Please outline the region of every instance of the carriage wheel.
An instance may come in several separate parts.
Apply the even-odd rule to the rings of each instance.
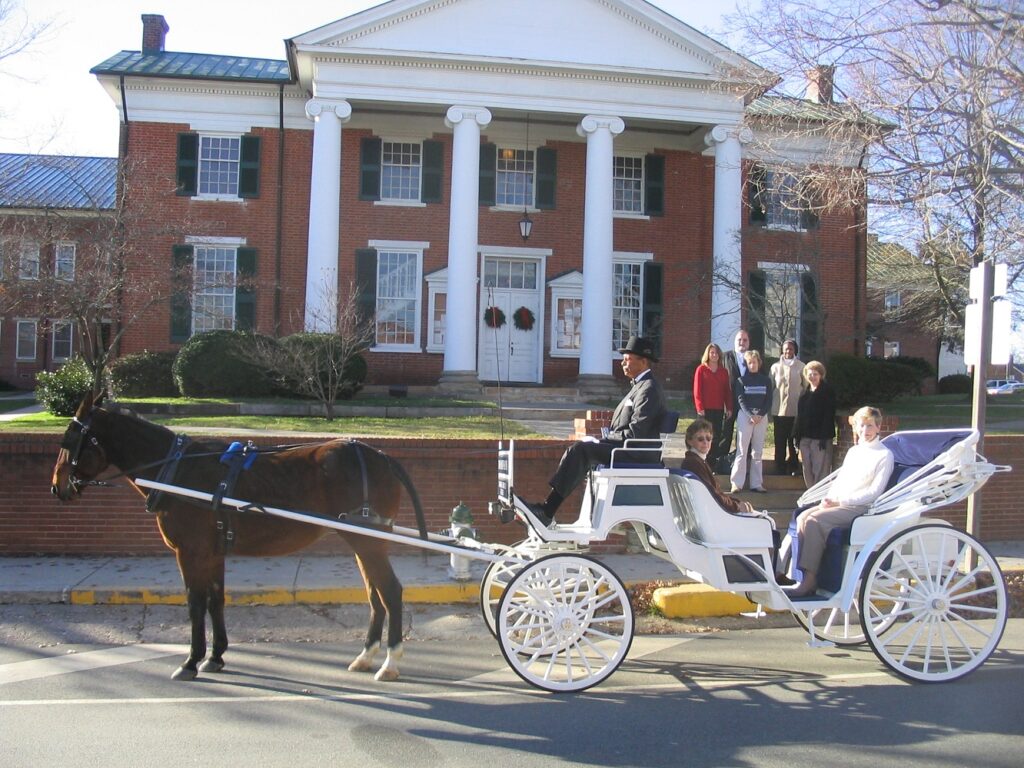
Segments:
[[[498,605],[506,587],[523,565],[519,562],[510,560],[493,562],[487,567],[481,581],[480,592],[480,607],[486,625],[492,635],[496,637],[496,621]],[[522,540],[509,547],[495,546],[496,551],[523,554],[518,550],[527,540]]]
[[[605,565],[587,556],[554,554],[525,565],[510,581],[499,603],[497,619],[499,645],[506,660],[521,678],[532,685],[550,691],[581,691],[601,682],[614,672],[626,657],[633,638],[633,614],[628,594],[621,580]]]
[[[856,646],[864,643],[866,639],[861,626],[859,605],[854,601],[849,612],[843,612],[837,607],[816,609],[808,611],[794,610],[792,614],[794,619],[805,631],[809,631],[809,621],[813,620],[815,633],[818,637],[831,642],[838,646]]]
[[[965,533],[943,525],[923,524],[898,534],[879,549],[869,562],[863,579],[860,602],[863,629],[874,653],[891,669],[903,677],[926,682],[939,682],[956,679],[970,673],[984,662],[996,647],[1005,627],[1007,615],[1007,596],[1005,582],[996,560],[977,540]]]

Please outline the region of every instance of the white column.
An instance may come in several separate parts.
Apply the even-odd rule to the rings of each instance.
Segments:
[[[744,291],[741,264],[742,188],[742,160],[741,143],[750,142],[752,135],[749,129],[733,126],[716,126],[705,137],[705,143],[714,149],[715,167],[713,231],[713,267],[711,322],[711,340],[724,349],[732,349],[733,339],[741,324],[741,304]]]
[[[491,122],[491,114],[486,108],[473,106],[453,106],[447,111],[445,124],[454,130],[448,256],[448,292],[446,314],[444,363],[442,381],[477,381],[477,337],[478,321],[476,307],[479,199],[480,130]]]
[[[306,331],[329,332],[337,329],[340,193],[341,151],[341,125],[349,120],[352,111],[349,102],[314,99],[307,102],[305,109],[307,117],[314,121],[309,219],[305,309],[305,327]]]
[[[583,255],[583,283],[581,344],[579,376],[612,376],[612,328],[611,303],[613,288],[613,138],[624,130],[624,122],[617,116],[588,115],[582,119],[577,129],[577,134],[587,138]]]

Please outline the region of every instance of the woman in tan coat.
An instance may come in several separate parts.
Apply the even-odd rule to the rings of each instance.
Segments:
[[[771,368],[770,375],[773,385],[773,400],[770,413],[774,429],[775,458],[774,462],[775,474],[799,476],[800,465],[796,440],[793,434],[793,427],[797,411],[798,402],[802,389],[804,363],[797,358],[798,347],[795,340],[787,339],[782,345],[780,358]]]

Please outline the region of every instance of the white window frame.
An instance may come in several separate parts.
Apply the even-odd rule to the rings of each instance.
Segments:
[[[802,214],[806,209],[801,202],[799,187],[802,182],[802,176],[798,171],[782,169],[761,163],[764,174],[764,185],[760,192],[765,208],[764,227],[771,230],[804,232],[808,228],[801,224]],[[797,204],[794,206],[786,203],[786,198],[795,198]]]
[[[535,148],[526,148],[500,145],[495,148],[496,153],[495,164],[495,210],[527,210],[536,211],[536,152]],[[502,193],[502,185],[501,180],[502,174],[511,174],[522,175],[526,180],[528,190],[523,201],[508,202],[501,199]],[[528,170],[503,170],[499,167],[502,161],[502,154],[506,152],[513,152],[517,161],[520,154],[523,154]]]
[[[77,246],[75,242],[63,241],[56,244],[54,254],[54,275],[56,279],[70,282],[74,281],[76,268],[77,254]],[[66,274],[62,274],[61,263],[66,265],[70,263],[70,267]],[[62,250],[70,249],[70,258],[65,254],[62,259]]]
[[[776,262],[758,262],[758,269],[765,273],[765,315],[763,322],[766,349],[780,349],[783,342],[788,338],[799,339],[801,335],[803,299],[803,275],[811,270],[807,264]],[[769,336],[768,307],[769,301],[772,297],[769,284],[773,279],[777,281],[785,280],[795,286],[795,307],[793,313],[795,319],[793,328],[783,333],[783,338],[779,339]],[[763,355],[766,350],[761,350]],[[776,326],[772,325],[772,331]]]
[[[580,348],[565,347],[560,344],[564,328],[559,324],[562,320],[559,314],[559,301],[578,302],[582,313],[583,281],[582,273],[575,270],[550,281],[548,284],[551,294],[552,320],[550,326],[549,356],[553,358],[580,358]]]
[[[40,272],[40,245],[33,241],[26,240],[21,242],[19,250],[18,275],[19,280],[38,280]],[[31,265],[33,269],[25,270],[28,265]]]
[[[646,203],[645,196],[646,166],[645,155],[637,153],[619,152],[613,156],[613,216],[621,218],[650,218],[644,213]],[[617,182],[628,180],[617,175],[617,163],[621,160],[639,161],[640,165],[639,192],[639,210],[625,210],[618,207],[614,188]]]
[[[430,247],[428,242],[414,241],[370,240],[368,245],[376,250],[377,292],[375,299],[375,330],[374,334],[375,342],[370,351],[375,352],[420,353],[423,349],[421,345],[422,331],[423,277],[423,267],[424,251]],[[410,254],[415,256],[416,272],[412,282],[414,287],[413,294],[414,308],[413,312],[414,322],[413,340],[409,343],[383,343],[376,340],[376,319],[378,312],[377,305],[380,295],[380,259],[382,253],[391,253]]]
[[[644,290],[643,267],[645,263],[653,260],[653,253],[625,252],[615,251],[613,255],[613,276],[615,265],[634,265],[639,266],[640,273],[639,290],[639,305],[637,309],[636,335],[642,335],[644,331],[643,322],[643,310],[645,299]],[[613,333],[611,354],[614,360],[621,360],[621,354],[617,352],[619,346],[614,337],[614,317],[613,319]],[[613,278],[613,294],[609,299],[614,314],[615,309],[614,282]],[[621,342],[625,344],[628,340],[628,336]]]
[[[52,360],[62,362],[71,359],[74,353],[74,324],[69,320],[55,320],[51,322],[51,356]],[[67,328],[67,340],[61,339],[59,344],[63,345],[66,344],[67,350],[67,355],[58,353],[58,334]]]
[[[196,310],[199,294],[199,281],[202,275],[197,267],[200,248],[231,250],[234,254],[234,268],[230,287],[231,299],[230,307],[231,319],[231,324],[228,330],[234,330],[237,322],[237,317],[235,313],[236,303],[236,289],[238,262],[238,249],[245,246],[247,242],[245,238],[227,237],[186,236],[185,243],[193,247],[192,276],[192,284],[190,292],[190,305],[191,309],[190,328],[190,336],[209,330],[218,329],[205,327],[197,331],[197,316],[201,314],[206,318],[206,313],[201,313]],[[215,289],[225,296],[228,289],[224,286],[219,286]]]
[[[15,353],[15,359],[18,361],[36,361],[38,358],[38,319],[32,318],[22,318],[16,320]],[[24,354],[22,350],[22,326],[32,326],[32,351],[31,356]]]
[[[198,137],[196,179],[196,198],[209,200],[232,201],[241,201],[239,194],[242,144],[242,133],[212,132],[199,132]],[[234,192],[208,191],[203,191],[203,181],[204,166],[214,162],[234,163]],[[228,160],[206,160],[203,155],[205,142],[215,140],[227,140],[237,142],[237,157],[234,161]]]
[[[887,311],[898,309],[902,303],[900,290],[896,289],[886,289],[884,297],[884,309]]]
[[[888,340],[884,342],[883,353],[883,358],[886,359],[893,357],[897,357],[901,356],[901,342],[899,341]]]
[[[428,304],[426,338],[425,350],[428,352],[443,353],[446,336],[448,269],[444,268],[431,273],[424,278],[428,291]],[[444,319],[436,320],[436,305],[438,296],[445,296],[446,308]],[[441,341],[434,339],[439,332]],[[439,327],[435,329],[435,323],[440,323]]]
[[[381,177],[378,192],[380,198],[375,204],[390,206],[426,207],[422,201],[423,167],[423,142],[419,140],[413,140],[406,138],[382,138],[380,159]],[[418,163],[414,166],[417,170],[417,186],[414,197],[405,198],[401,197],[391,197],[385,196],[385,167],[397,167],[393,164],[387,165],[384,160],[386,145],[415,145],[419,151]]]

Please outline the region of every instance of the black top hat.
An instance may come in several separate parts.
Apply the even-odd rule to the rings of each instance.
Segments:
[[[658,362],[658,358],[655,354],[653,344],[650,340],[643,337],[631,336],[624,347],[618,350],[619,353],[629,353],[647,358],[653,362]]]

